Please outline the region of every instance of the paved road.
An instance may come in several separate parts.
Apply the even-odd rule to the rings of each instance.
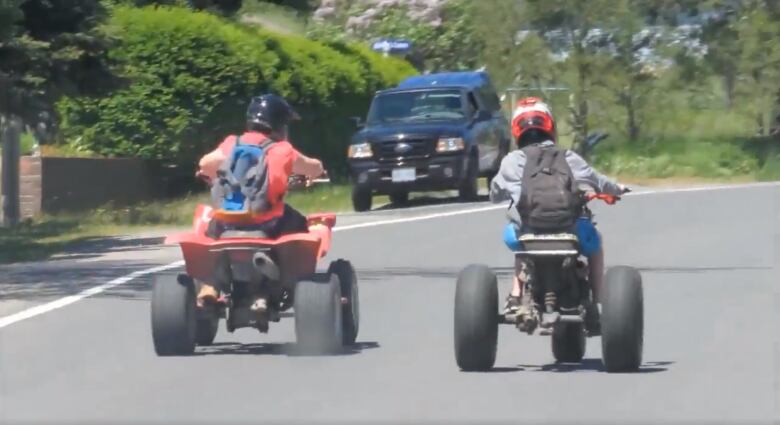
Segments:
[[[423,217],[427,219],[348,228],[337,233],[332,258],[345,257],[356,263],[361,284],[362,321],[358,347],[344,355],[332,357],[299,357],[291,354],[292,320],[284,321],[264,337],[249,329],[230,334],[221,330],[216,345],[187,358],[156,358],[152,348],[149,320],[149,278],[139,278],[68,306],[0,328],[0,423],[33,422],[256,422],[281,421],[314,422],[564,422],[591,423],[668,422],[771,423],[778,418],[778,350],[780,235],[780,186],[631,195],[616,207],[596,206],[597,220],[606,240],[608,264],[629,264],[643,269],[646,309],[645,361],[640,373],[612,375],[602,371],[598,338],[589,339],[585,362],[580,366],[553,365],[549,338],[523,336],[509,327],[501,328],[496,372],[460,373],[455,365],[452,348],[452,308],[456,273],[468,262],[487,263],[499,273],[504,289],[508,287],[511,261],[499,239],[504,212],[481,204],[436,206],[408,211],[389,211],[343,218],[342,225]],[[0,268],[0,318],[142,269],[179,260],[178,250],[130,239],[95,248],[44,264],[17,265]]]

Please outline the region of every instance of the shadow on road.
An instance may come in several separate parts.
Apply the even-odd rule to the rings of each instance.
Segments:
[[[658,273],[700,273],[724,271],[738,271],[761,270],[772,270],[772,267],[768,266],[723,266],[719,267],[640,267],[636,268],[641,272]]]
[[[462,268],[417,268],[395,267],[388,267],[380,269],[358,269],[357,272],[359,280],[382,280],[394,277],[440,278],[456,279]],[[514,267],[490,267],[499,279],[507,277],[511,277],[514,271]]]
[[[606,372],[602,360],[595,358],[587,358],[578,363],[554,363],[542,365],[519,365],[520,368],[539,372],[556,372],[560,373],[579,372]],[[669,361],[659,361],[657,362],[646,362],[641,365],[638,371],[629,373],[651,373],[664,372],[669,369],[666,367],[674,363]]]
[[[293,357],[315,357],[301,352],[296,343],[260,343],[244,344],[228,342],[221,342],[204,347],[199,347],[193,355],[200,356],[225,355],[283,355]],[[381,346],[376,342],[358,342],[350,346],[344,348],[343,352],[328,356],[315,356],[318,357],[334,357],[358,354],[365,350],[378,348]]]
[[[164,237],[138,237],[127,236],[123,237],[103,237],[91,238],[70,244],[67,253],[55,256],[58,259],[84,258],[84,256],[97,256],[114,252],[137,251],[146,251],[156,249],[163,244]]]
[[[525,369],[521,367],[493,367],[492,369],[485,371],[473,371],[475,372],[467,371],[461,371],[464,373],[506,373],[523,371]]]
[[[104,284],[120,277],[125,276],[135,271],[160,265],[152,261],[132,261],[116,259],[118,260],[76,263],[52,261],[32,267],[24,266],[0,268],[0,273],[3,277],[0,286],[0,299],[7,300],[24,300],[57,298],[76,294],[88,288]],[[113,297],[127,299],[148,299],[148,292],[151,288],[151,276],[143,276],[99,294],[98,297]]]

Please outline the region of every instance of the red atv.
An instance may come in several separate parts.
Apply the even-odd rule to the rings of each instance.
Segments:
[[[156,353],[160,355],[185,355],[193,353],[196,345],[209,346],[216,336],[220,319],[224,317],[228,333],[242,327],[253,327],[264,333],[268,332],[269,322],[279,322],[283,312],[293,308],[297,343],[302,352],[314,354],[335,353],[343,347],[354,343],[358,332],[359,318],[358,286],[355,271],[347,260],[335,260],[324,273],[316,273],[317,264],[329,251],[336,214],[317,214],[308,216],[309,232],[285,235],[275,239],[268,239],[262,231],[226,230],[214,238],[209,229],[213,222],[236,224],[249,221],[246,213],[232,213],[200,204],[196,209],[191,232],[168,236],[164,243],[180,245],[185,261],[185,273],[176,275],[164,274],[154,277],[151,307],[152,334]],[[198,307],[195,298],[201,282],[210,282],[220,291],[218,302]]]

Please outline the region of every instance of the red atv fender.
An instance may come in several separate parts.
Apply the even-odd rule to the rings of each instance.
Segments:
[[[253,253],[264,248],[273,250],[276,255],[283,282],[294,282],[315,273],[318,260],[327,255],[331,244],[332,230],[336,222],[336,215],[331,213],[308,215],[309,232],[285,235],[277,239],[249,238],[228,238],[214,239],[207,236],[208,226],[214,215],[214,209],[206,205],[198,205],[194,214],[192,231],[168,236],[165,240],[165,244],[179,244],[184,257],[186,272],[191,278],[212,283],[218,258],[227,252],[232,262],[250,261]]]

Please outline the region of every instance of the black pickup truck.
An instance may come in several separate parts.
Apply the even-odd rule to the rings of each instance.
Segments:
[[[404,204],[412,191],[458,190],[460,198],[471,201],[477,198],[479,176],[490,179],[497,173],[501,161],[511,148],[511,135],[508,122],[501,109],[500,102],[487,74],[483,72],[458,72],[410,77],[394,88],[378,92],[373,99],[365,124],[352,138],[348,153],[351,178],[353,183],[352,200],[355,211],[370,210],[373,195],[389,195],[393,203]]]

